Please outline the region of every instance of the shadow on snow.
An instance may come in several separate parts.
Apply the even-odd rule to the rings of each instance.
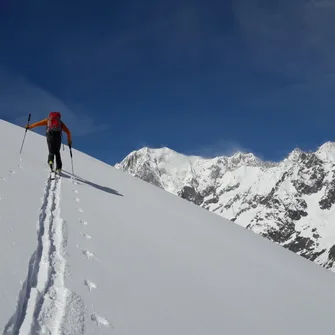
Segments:
[[[111,188],[104,186],[99,185],[84,179],[78,176],[74,175],[75,179],[80,182],[95,188],[101,191],[118,196],[122,196],[122,197],[124,196],[117,191]],[[72,174],[66,171],[62,171],[62,172],[61,176],[64,178],[71,179]]]

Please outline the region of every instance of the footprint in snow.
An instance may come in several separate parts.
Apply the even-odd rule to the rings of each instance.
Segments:
[[[82,253],[89,259],[92,259],[94,256],[94,254],[89,251],[90,250],[85,249],[81,251],[83,252]]]
[[[77,208],[77,212],[78,211],[82,213],[84,212],[83,209],[79,208]]]
[[[88,222],[80,219],[78,219],[80,223],[86,226],[87,224],[88,226]]]
[[[79,191],[77,190],[73,190],[74,193],[79,194]]]
[[[13,170],[11,170],[9,171],[11,175],[15,174],[17,173]]]
[[[88,280],[85,280],[84,282],[85,286],[87,286],[90,293],[93,289],[97,289],[97,285],[94,283]]]
[[[91,320],[94,322],[96,322],[97,327],[100,327],[101,325],[107,327],[112,327],[112,325],[107,320],[100,316],[96,314],[92,314],[91,316]]]
[[[82,233],[84,237],[88,240],[91,240],[92,238],[89,234],[85,233]]]
[[[80,201],[80,199],[76,197],[72,198],[77,202],[79,203]]]
[[[87,258],[88,259],[92,259],[95,255],[93,253],[86,249],[82,249],[78,244],[77,246],[81,251]]]

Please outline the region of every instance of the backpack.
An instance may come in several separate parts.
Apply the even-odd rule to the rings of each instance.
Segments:
[[[60,132],[62,131],[62,127],[61,114],[58,112],[51,112],[49,115],[47,123],[47,132]]]

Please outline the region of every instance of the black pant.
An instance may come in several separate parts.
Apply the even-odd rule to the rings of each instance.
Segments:
[[[62,135],[61,132],[47,132],[46,137],[47,135],[47,140],[49,152],[48,159],[48,165],[50,161],[54,162],[54,156],[56,156],[56,169],[60,169],[62,168],[62,164],[60,152],[62,139]]]

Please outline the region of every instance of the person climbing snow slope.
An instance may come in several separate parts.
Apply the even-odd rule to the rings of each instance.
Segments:
[[[57,112],[50,112],[48,118],[32,124],[31,125],[27,124],[25,129],[32,129],[36,127],[42,126],[46,126],[46,135],[49,152],[48,159],[48,163],[52,171],[54,167],[54,159],[56,156],[56,172],[60,174],[62,167],[62,163],[60,151],[61,147],[62,139],[62,130],[67,134],[68,144],[71,149],[72,145],[72,139],[70,131],[65,124],[61,119],[61,113]]]

